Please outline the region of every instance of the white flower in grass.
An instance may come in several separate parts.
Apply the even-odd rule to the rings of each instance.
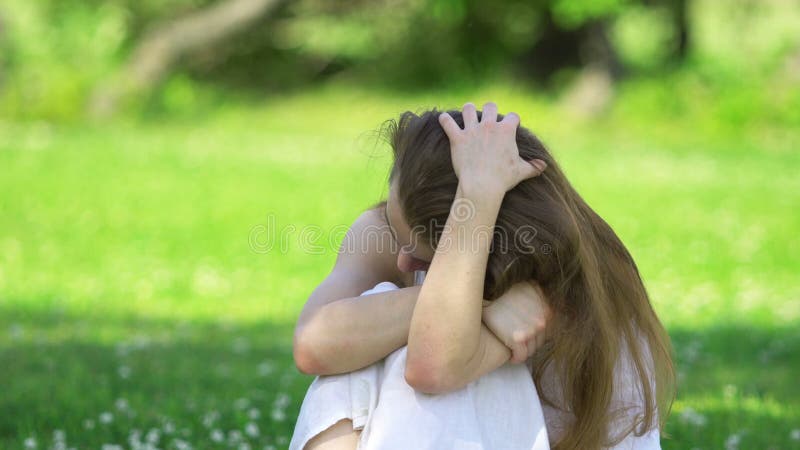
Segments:
[[[257,424],[253,423],[254,422],[250,422],[246,424],[245,428],[245,432],[248,436],[253,437],[258,437],[260,433]]]
[[[289,395],[284,392],[280,392],[277,396],[273,404],[275,408],[281,408],[281,409],[285,408],[289,405],[291,400]]]
[[[223,441],[225,437],[223,432],[219,429],[215,429],[211,431],[210,435],[210,439],[214,442],[218,443]]]
[[[241,431],[237,430],[230,430],[228,434],[228,441],[231,443],[237,443],[241,441],[243,437]]]
[[[220,417],[220,413],[216,410],[212,410],[205,414],[202,421],[204,426],[207,428],[211,428],[214,424],[219,418]]]
[[[692,363],[696,362],[699,358],[701,354],[702,343],[697,340],[691,342],[684,347],[684,357],[687,362]]]
[[[152,444],[156,444],[159,442],[160,438],[160,430],[159,430],[155,428],[151,428],[147,433],[145,439],[147,443]]]
[[[741,435],[736,433],[731,435],[726,439],[725,445],[725,449],[728,450],[737,450],[741,441]]]
[[[138,350],[141,350],[147,347],[151,344],[151,339],[144,335],[138,335],[133,338],[132,347]]]
[[[227,364],[221,363],[216,366],[215,370],[217,374],[221,377],[226,378],[231,376],[232,372],[231,367],[230,368]]]
[[[101,450],[124,450],[122,446],[115,444],[106,443],[101,446]]]
[[[240,337],[234,340],[232,347],[233,352],[239,354],[243,354],[248,352],[250,348],[250,344],[248,340]]]
[[[791,429],[790,436],[791,440],[798,441],[800,441],[800,429],[793,429],[792,431]]]
[[[120,342],[116,344],[115,349],[116,352],[119,357],[125,357],[129,355],[130,353],[130,348],[127,342]]]
[[[165,434],[171,434],[175,432],[175,427],[174,423],[170,421],[166,421],[163,426],[163,430]]]
[[[131,448],[136,449],[140,448],[142,443],[141,440],[141,431],[138,429],[132,429],[128,437],[128,442]]]
[[[110,412],[104,412],[99,415],[99,422],[103,424],[108,424],[112,422],[114,418],[113,414]]]
[[[250,444],[246,442],[243,442],[238,445],[237,450],[251,450],[251,448]]]
[[[94,420],[90,419],[86,419],[83,421],[83,425],[84,429],[89,430],[91,430],[95,428],[95,424]]]
[[[37,447],[37,442],[35,438],[33,437],[29,437],[24,440],[24,445],[25,449],[36,449]]]
[[[263,450],[276,450],[276,447],[273,445],[269,444],[265,446],[264,446]]]
[[[130,367],[125,365],[121,365],[123,366],[118,367],[117,372],[121,379],[128,379],[131,375],[132,371]]]
[[[726,384],[723,388],[723,395],[726,400],[729,400],[735,397],[737,392],[737,388],[735,385],[731,384]]]
[[[293,372],[285,372],[281,377],[279,381],[280,386],[283,387],[287,387],[291,382],[297,375],[292,371]]]
[[[285,420],[286,416],[285,412],[281,409],[273,409],[271,413],[271,418],[276,421],[281,422]]]
[[[245,398],[238,398],[234,403],[234,407],[238,410],[242,410],[246,409],[249,405],[250,403],[249,399]]]
[[[275,368],[273,363],[269,361],[264,361],[257,366],[257,371],[258,375],[264,377],[269,375],[274,372]]]
[[[24,328],[19,324],[16,324],[16,323],[9,326],[9,335],[12,340],[17,340],[23,337],[24,333]]]
[[[686,407],[679,415],[680,420],[686,423],[696,426],[700,427],[705,425],[707,422],[707,418],[690,407]]]
[[[276,442],[279,445],[283,445],[287,444],[289,440],[287,436],[283,435],[277,437]]]
[[[173,444],[176,450],[191,450],[192,446],[187,442],[180,439],[175,439],[174,441],[173,439]]]
[[[127,411],[129,408],[129,404],[127,400],[123,398],[120,398],[115,401],[115,408],[119,411]]]
[[[255,408],[251,408],[248,412],[248,417],[252,420],[257,420],[261,415],[260,410],[259,410]]]
[[[66,450],[66,433],[62,430],[57,429],[53,431],[53,443],[50,448],[50,450]]]

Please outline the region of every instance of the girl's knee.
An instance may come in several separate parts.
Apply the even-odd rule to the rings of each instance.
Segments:
[[[361,432],[361,430],[354,430],[352,420],[348,419],[342,419],[316,435],[306,443],[303,450],[356,450]]]

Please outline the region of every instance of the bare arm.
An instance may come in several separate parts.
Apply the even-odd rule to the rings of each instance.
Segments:
[[[407,344],[409,328],[420,286],[415,286],[359,297],[348,298],[332,302],[324,306],[313,320],[318,320],[313,326],[320,338],[307,348],[308,367],[303,366],[305,374],[326,375],[352,372],[382,359],[395,350]],[[512,352],[485,324],[481,323],[481,346],[478,350],[477,364],[459,372],[445,384],[427,389],[428,393],[441,393],[459,389],[508,362]]]
[[[386,255],[341,251],[333,270],[312,293],[302,311],[295,330],[293,351],[296,367],[305,374],[324,375],[344,373],[360,369],[385,357],[395,350],[407,344],[410,324],[420,287],[416,286],[364,296],[357,296],[381,281],[391,281],[399,274],[396,268],[396,253],[389,252],[389,242],[385,242]],[[463,371],[446,386],[440,386],[444,391],[457,389],[508,362],[511,352],[485,325],[481,324],[481,334],[486,345],[481,349],[480,362],[472,372]],[[355,244],[353,238],[385,225],[381,215],[368,211],[360,216],[352,226],[342,247]]]
[[[419,290],[417,286],[358,297],[344,298],[330,303],[321,308],[295,335],[295,359],[298,369],[307,374],[328,375],[351,372],[367,366],[384,358],[389,354],[406,344],[410,319]]]
[[[447,113],[439,118],[450,140],[453,165],[459,182],[454,203],[441,236],[413,313],[408,341],[408,355],[406,365],[406,381],[416,389],[429,392],[438,392],[458,384],[466,374],[474,374],[490,364],[485,361],[496,362],[498,339],[487,334],[482,323],[482,291],[492,233],[504,193],[523,180],[540,174],[545,168],[545,161],[527,162],[520,158],[515,139],[518,116],[510,114],[498,123],[496,105],[489,103],[485,105],[482,122],[478,123],[474,105],[469,103],[464,106],[464,130]]]
[[[482,366],[490,366],[489,362],[501,356],[496,347],[501,345],[510,359],[510,352],[482,323],[482,293],[491,233],[485,233],[482,239],[473,239],[483,229],[491,230],[502,198],[470,200],[459,184],[453,208],[447,221],[421,291],[410,325],[406,371],[406,381],[416,389],[424,392],[435,393],[449,390],[461,383],[472,374],[477,374]],[[455,212],[462,200],[469,202],[475,213],[473,217],[462,220],[456,218]],[[459,236],[467,236],[467,245],[459,245]]]
[[[361,214],[351,226],[342,242],[336,262],[330,274],[314,289],[302,310],[295,328],[293,343],[293,352],[296,366],[303,373],[320,375],[342,373],[356,370],[380,359],[405,344],[408,333],[408,322],[403,317],[409,317],[416,301],[418,286],[360,297],[361,293],[373,287],[381,281],[392,281],[400,285],[399,272],[396,267],[396,253],[392,247],[392,239],[379,213],[374,210],[369,210]]]

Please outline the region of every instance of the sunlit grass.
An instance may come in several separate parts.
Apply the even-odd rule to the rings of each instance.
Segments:
[[[389,149],[372,141],[368,132],[403,110],[495,100],[502,111],[514,110],[549,145],[579,192],[617,231],[636,259],[656,307],[674,338],[682,382],[664,448],[791,448],[800,446],[800,392],[797,387],[800,311],[799,254],[800,157],[796,154],[797,130],[782,130],[787,139],[765,140],[757,129],[725,137],[694,126],[691,119],[653,117],[652,131],[641,125],[648,119],[619,113],[591,122],[576,119],[522,88],[490,86],[476,94],[371,92],[340,86],[277,99],[269,104],[226,108],[193,118],[69,126],[0,123],[0,368],[0,448],[48,447],[62,441],[66,447],[99,448],[104,444],[135,448],[151,440],[162,448],[285,448],[310,377],[298,374],[291,359],[291,327],[308,294],[332,267],[339,228],[384,195]],[[320,238],[302,234],[317,226]]]

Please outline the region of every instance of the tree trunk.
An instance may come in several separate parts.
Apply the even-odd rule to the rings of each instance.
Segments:
[[[96,88],[90,100],[89,111],[93,116],[107,116],[113,114],[121,103],[135,95],[145,93],[162,81],[180,58],[185,55],[214,44],[248,27],[281,4],[285,0],[222,0],[222,1],[155,27],[144,36],[132,52],[130,57],[119,72],[109,80]]]
[[[676,0],[671,3],[673,22],[677,35],[677,41],[674,55],[674,59],[678,62],[683,62],[686,58],[688,54],[690,42],[690,30],[688,12],[688,0]]]

